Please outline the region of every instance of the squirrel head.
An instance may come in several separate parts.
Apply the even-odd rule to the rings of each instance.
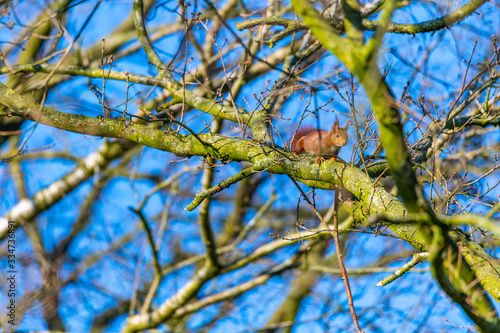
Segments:
[[[337,115],[335,121],[335,122],[330,133],[330,143],[336,146],[345,146],[347,142],[348,138],[347,132],[348,128],[351,123],[350,120],[348,122],[346,126],[342,128],[339,127],[339,123]]]

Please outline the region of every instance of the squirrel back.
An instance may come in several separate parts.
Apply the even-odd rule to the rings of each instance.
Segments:
[[[304,148],[304,138],[307,137],[312,134],[313,135],[318,135],[318,132],[326,132],[315,127],[309,126],[303,126],[298,129],[295,134],[292,140],[291,145],[291,149],[295,154],[305,153]],[[325,134],[320,135],[323,137],[324,135]]]

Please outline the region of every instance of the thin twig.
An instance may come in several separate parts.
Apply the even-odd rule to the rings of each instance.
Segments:
[[[334,238],[339,266],[344,283],[348,300],[348,303],[353,323],[358,333],[363,332],[360,327],[357,318],[355,310],[351,291],[346,269],[345,268],[340,251],[340,240],[339,242],[337,227],[338,227],[337,212],[334,216],[334,230],[332,230],[315,207],[311,202],[295,180],[291,177],[289,177],[293,182],[299,190],[304,199],[309,205],[316,215],[320,220],[332,236]],[[336,189],[335,194],[335,204],[337,210],[338,208],[338,192]]]

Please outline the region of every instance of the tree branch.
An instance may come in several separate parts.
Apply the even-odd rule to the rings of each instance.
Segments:
[[[391,22],[387,24],[387,32],[401,34],[415,34],[420,33],[433,32],[448,28],[460,22],[473,13],[484,4],[488,0],[472,0],[451,13],[435,19],[423,22],[408,24],[393,23]],[[263,17],[249,20],[237,23],[236,26],[239,30],[250,29],[260,25],[279,26],[283,26],[285,29],[279,32],[264,42],[266,44],[272,45],[281,40],[297,32],[309,29],[305,22],[279,17]],[[331,19],[327,21],[331,28],[340,33],[345,32],[345,27],[343,19]],[[380,27],[380,22],[364,19],[361,22],[362,29],[365,31],[375,31]]]

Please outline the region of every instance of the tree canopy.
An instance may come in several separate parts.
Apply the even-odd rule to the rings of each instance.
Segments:
[[[493,1],[469,1],[323,0],[194,2],[141,0],[120,2],[55,0],[51,2],[3,1],[0,53],[0,171],[1,178],[0,227],[3,275],[14,280],[2,286],[4,303],[16,305],[0,317],[4,330],[99,331],[265,331],[451,331],[458,327],[485,332],[499,332],[500,266],[498,255],[500,231],[499,174],[500,132],[499,49],[500,5]],[[336,119],[349,129],[347,143],[334,158],[292,153],[290,144],[304,126],[329,131]]]

